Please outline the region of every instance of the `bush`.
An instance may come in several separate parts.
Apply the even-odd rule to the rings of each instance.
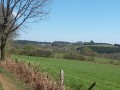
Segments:
[[[37,66],[33,66],[33,68],[31,64],[31,66],[29,66],[23,62],[17,61],[18,62],[14,62],[13,60],[7,60],[1,63],[1,65],[7,70],[12,73],[16,76],[17,76],[17,78],[27,84],[28,87],[31,87],[35,90],[61,90],[61,88],[58,84],[53,78],[46,74],[44,74],[40,72],[38,72]]]
[[[94,61],[94,58],[95,57],[91,56],[86,59],[89,61]]]
[[[52,54],[52,50],[46,49],[28,49],[30,50],[26,49],[11,49],[9,52],[13,54],[23,55],[34,56],[46,57],[50,57]]]
[[[93,52],[101,53],[99,54],[103,53],[107,54],[114,53],[120,53],[120,47],[112,47],[98,46],[85,46],[77,48],[77,51],[85,51],[82,53],[89,54],[87,55],[91,54],[91,50]]]
[[[34,49],[36,50],[31,51],[30,55],[35,56],[46,57],[50,57],[52,54],[52,50],[39,49]]]
[[[85,57],[80,55],[76,53],[67,53],[69,54],[65,54],[63,57],[64,59],[75,60],[79,60],[83,61],[87,59]]]

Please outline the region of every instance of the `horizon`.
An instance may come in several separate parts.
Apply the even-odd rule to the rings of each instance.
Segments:
[[[39,42],[52,42],[50,43],[55,42],[57,41],[36,41],[32,40],[27,40],[23,39],[25,40],[19,39],[14,39],[16,40],[20,41],[18,40],[22,41],[26,41]],[[83,40],[79,41],[72,42],[68,41],[58,41],[59,42],[66,42],[75,43],[79,42],[86,43],[84,42],[89,42],[92,40],[89,41],[81,41]],[[94,43],[102,43],[105,44],[103,43],[109,44],[113,44],[111,45],[118,44],[120,43],[113,43],[101,42],[96,42],[93,40],[91,41],[94,41]]]
[[[46,16],[44,20],[41,21],[36,23],[26,24],[28,30],[23,29],[22,31],[19,31],[20,36],[16,39],[26,40],[39,41],[67,41],[71,42],[84,41],[88,42],[91,40],[95,41],[96,42],[100,42],[104,43],[104,42],[113,44],[118,43],[120,43],[120,34],[119,36],[120,30],[120,4],[119,6],[120,0],[114,0],[116,1],[110,0],[102,0],[98,1],[94,0],[76,0],[76,2],[74,1],[64,0],[54,0],[50,6],[51,10],[51,13],[47,16]]]

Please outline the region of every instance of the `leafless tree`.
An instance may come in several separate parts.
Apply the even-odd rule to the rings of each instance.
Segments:
[[[48,5],[50,2],[50,0],[0,0],[0,42],[1,56],[1,60],[4,60],[5,56],[5,49],[6,43],[8,39],[12,34],[13,33],[22,25],[24,25],[22,24],[29,21],[27,20],[31,21],[36,20],[37,17],[37,20],[41,20],[48,12]]]

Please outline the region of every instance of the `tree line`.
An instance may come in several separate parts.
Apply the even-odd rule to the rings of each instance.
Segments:
[[[120,53],[120,47],[106,47],[102,46],[104,47],[100,46],[83,46],[78,48],[77,47],[77,51],[80,51],[84,49],[84,47],[88,47],[89,48],[93,51],[101,54],[102,53],[108,54],[113,53]]]

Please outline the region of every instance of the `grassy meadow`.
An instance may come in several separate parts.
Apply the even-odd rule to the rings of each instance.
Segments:
[[[70,88],[66,90],[77,90],[77,88],[82,87],[83,87],[83,90],[87,90],[90,85],[94,82],[96,82],[96,85],[93,90],[120,90],[120,65],[103,64],[91,62],[85,62],[73,60],[58,59],[52,58],[35,57],[31,56],[22,56],[16,55],[12,57],[15,58],[17,57],[19,61],[20,60],[26,62],[31,62],[31,63],[39,65],[39,67],[38,67],[40,71],[49,73],[52,76],[57,80],[59,81],[59,72],[61,69],[64,70],[65,74],[65,86]],[[98,58],[98,62],[99,61],[102,59]],[[94,59],[97,60],[97,58]],[[103,58],[103,60],[102,63],[104,60]]]

